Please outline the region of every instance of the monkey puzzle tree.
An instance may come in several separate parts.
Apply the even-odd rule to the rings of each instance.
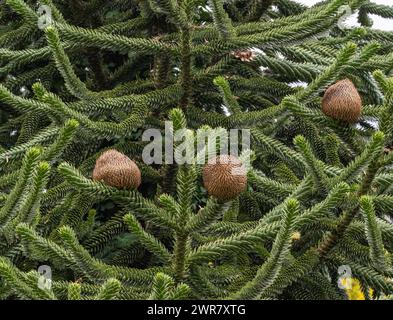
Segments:
[[[53,0],[8,0],[0,2],[0,298],[5,299],[343,299],[353,296],[342,288],[339,270],[343,265],[356,280],[362,297],[369,299],[388,298],[393,290],[392,276],[393,228],[390,219],[393,208],[393,80],[390,76],[393,66],[393,33],[372,29],[372,14],[393,19],[393,8],[364,0],[327,0],[309,8],[290,0],[73,0],[69,1]],[[180,157],[183,150],[196,146],[198,132],[218,136],[210,144],[221,145],[223,131],[241,129],[250,134],[250,146],[242,145],[238,156],[223,154],[213,158],[208,144],[186,163],[170,162],[146,164],[142,156],[148,142],[142,137],[146,129],[156,129],[165,134],[165,121],[171,121],[174,131],[183,130],[185,141],[174,141],[174,150],[163,157]],[[349,10],[358,16],[361,27],[348,27],[341,22]],[[41,266],[50,266],[52,281],[42,286]],[[199,159],[218,161],[205,164]]]

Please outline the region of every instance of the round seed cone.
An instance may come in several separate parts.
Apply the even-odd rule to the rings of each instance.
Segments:
[[[92,176],[93,180],[103,182],[108,185],[113,187],[129,189],[134,189],[138,188],[141,183],[141,173],[137,165],[129,158],[125,155],[115,150],[111,150],[105,151],[97,160],[93,172]]]
[[[360,96],[355,86],[349,79],[345,79],[340,81],[329,87],[326,91],[322,100],[322,112],[326,115],[334,119],[344,121],[350,123],[354,123],[358,121],[360,117],[361,113],[362,105],[362,101]]]
[[[220,155],[205,165],[203,169],[203,183],[209,195],[213,196],[220,200],[230,200],[235,198],[245,190],[247,186],[247,173],[245,168],[237,157],[230,155]]]

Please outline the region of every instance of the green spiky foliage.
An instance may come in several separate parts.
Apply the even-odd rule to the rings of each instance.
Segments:
[[[7,0],[0,3],[0,298],[8,299],[347,299],[347,292],[338,287],[338,267],[346,265],[360,282],[367,299],[376,299],[392,295],[393,211],[393,80],[393,33],[372,29],[371,14],[393,19],[393,8],[364,0],[328,0],[309,8],[290,0],[158,0],[73,1],[41,0],[51,20],[37,12],[36,1]],[[209,196],[202,184],[200,163],[148,165],[142,161],[143,131],[149,127],[164,131],[164,121],[172,120],[174,129],[184,129],[192,144],[198,129],[218,133],[225,129],[250,129],[252,150],[242,150],[241,157],[253,160],[247,168],[248,187],[238,198],[224,202]],[[95,161],[107,149],[116,149],[135,161],[142,172],[142,185],[136,190],[118,189],[90,179]],[[321,112],[321,97],[330,84],[347,77],[357,86],[363,101],[362,115],[357,124],[348,124],[328,118]],[[345,9],[348,5],[359,17],[360,27],[337,27]],[[51,267],[52,279],[48,286],[38,286],[43,276],[38,271],[43,264]]]

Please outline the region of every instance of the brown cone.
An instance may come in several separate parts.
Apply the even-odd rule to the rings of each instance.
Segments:
[[[360,118],[362,106],[362,101],[360,96],[355,86],[349,79],[345,79],[340,81],[329,87],[326,91],[324,96],[322,100],[322,110],[324,114],[328,116],[337,120],[340,120],[351,123],[357,122]]]
[[[251,62],[254,58],[255,57],[254,53],[250,50],[235,50],[237,51],[232,52],[232,54],[235,58],[239,59],[244,62]]]
[[[134,189],[138,188],[141,183],[141,173],[137,165],[129,158],[125,155],[115,150],[111,149],[112,150],[105,151],[97,160],[92,174],[93,180],[103,182],[108,185],[119,188]]]
[[[220,200],[230,200],[235,198],[245,190],[247,186],[247,174],[245,168],[237,157],[230,155],[220,155],[215,158],[212,163],[208,162],[203,169],[203,183],[209,195],[213,196]]]

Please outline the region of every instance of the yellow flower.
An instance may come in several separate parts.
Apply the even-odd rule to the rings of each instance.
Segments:
[[[350,288],[345,289],[348,296],[349,300],[366,300],[365,295],[363,291],[362,292],[361,284],[359,280],[355,278],[343,278],[341,281],[342,285],[347,287],[348,286]],[[372,297],[373,293],[373,289],[369,288],[369,296]]]

